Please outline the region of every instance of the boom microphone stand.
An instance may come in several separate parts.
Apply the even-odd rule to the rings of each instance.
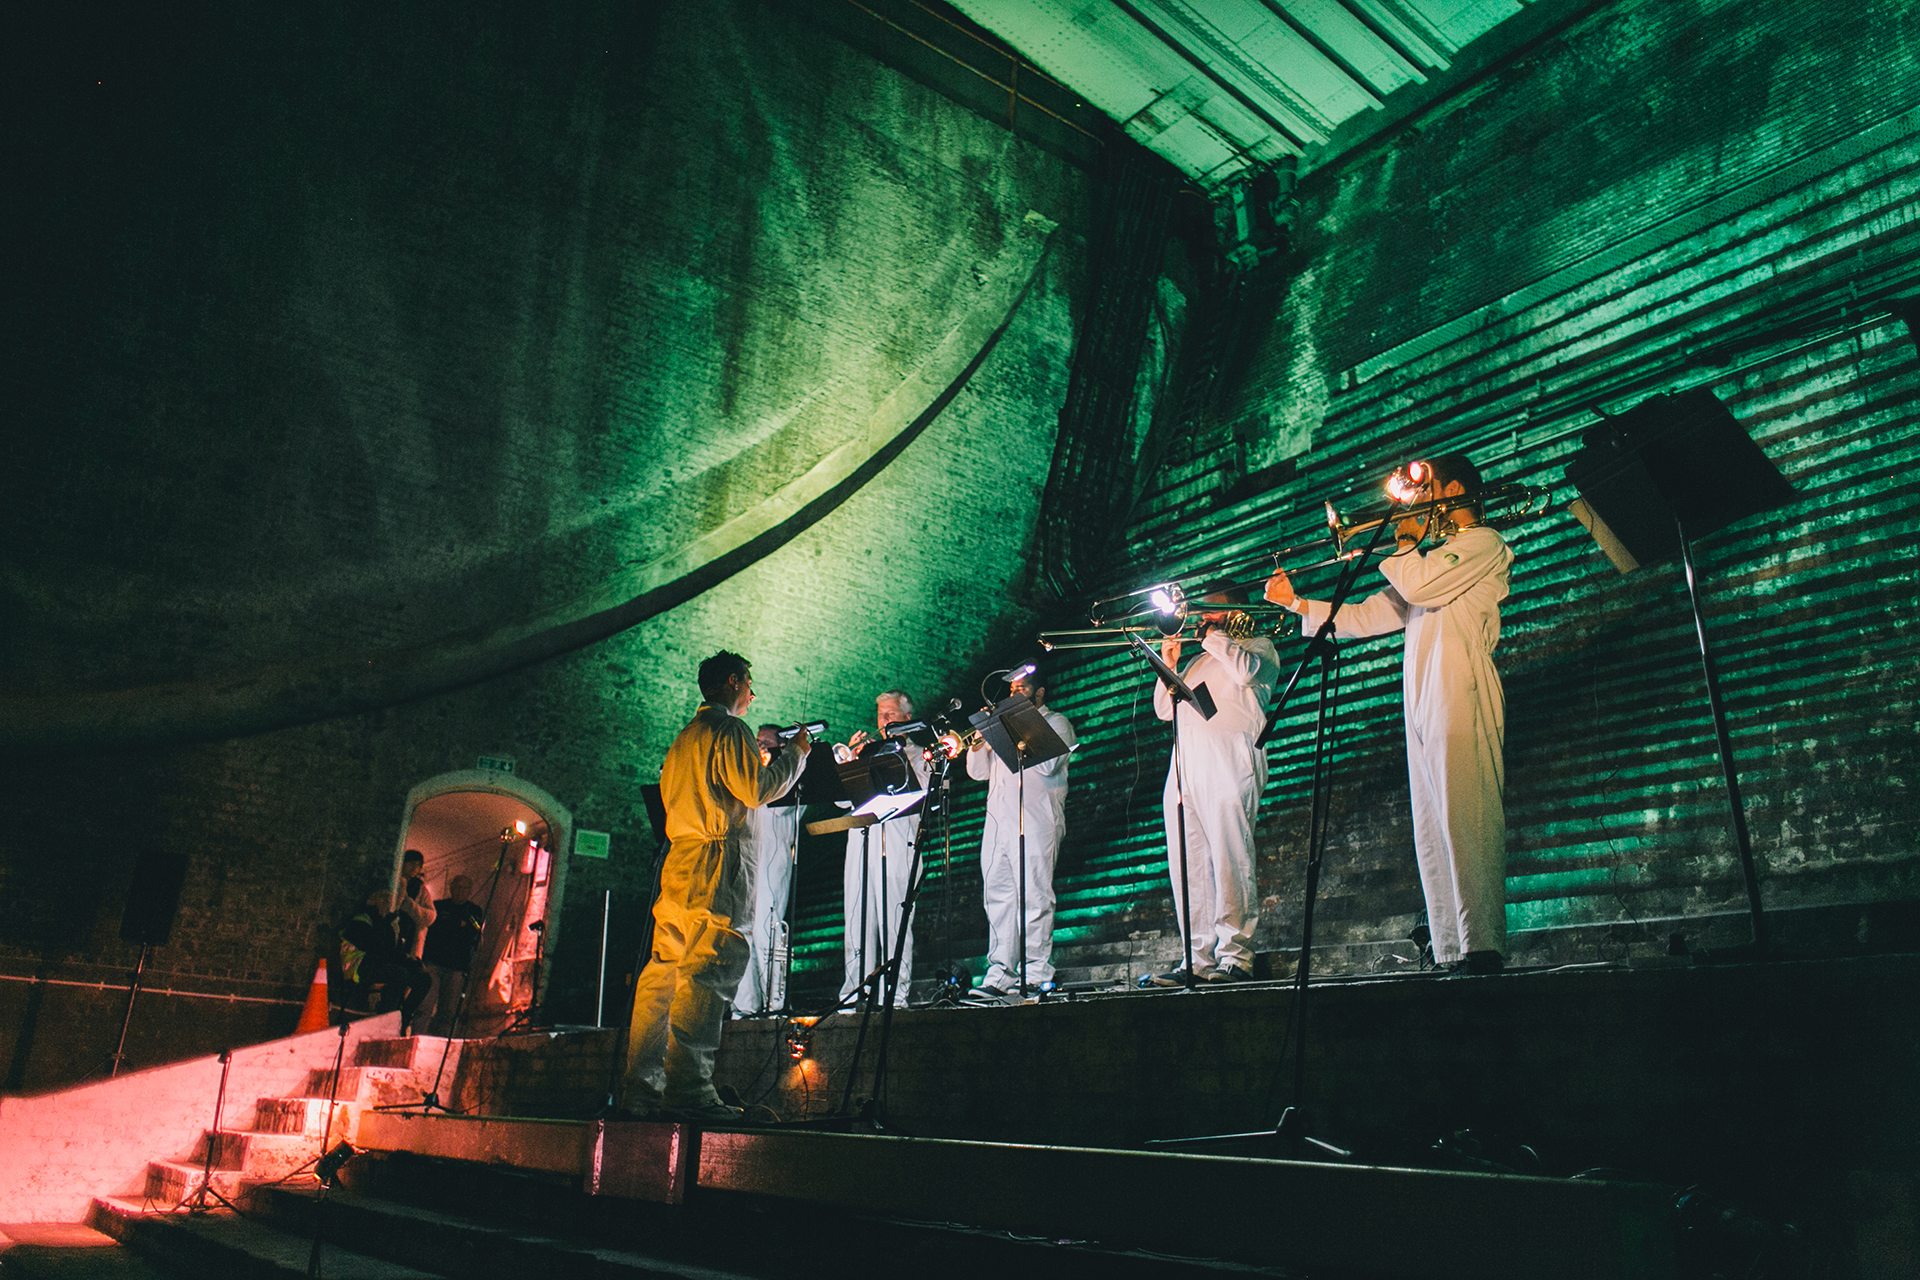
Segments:
[[[1179,1147],[1276,1139],[1288,1154],[1351,1159],[1353,1152],[1308,1134],[1305,1095],[1306,1008],[1311,969],[1312,930],[1318,882],[1325,851],[1331,784],[1331,761],[1339,651],[1331,640],[1339,610],[1353,591],[1361,567],[1368,564],[1392,521],[1384,519],[1374,531],[1364,553],[1345,564],[1330,601],[1328,616],[1315,633],[1270,713],[1256,745],[1262,749],[1275,733],[1278,720],[1308,667],[1318,662],[1321,673],[1311,776],[1308,867],[1302,907],[1302,935],[1296,966],[1294,993],[1286,1036],[1292,1048],[1292,1098],[1271,1130],[1177,1139],[1151,1144],[1160,1147]]]

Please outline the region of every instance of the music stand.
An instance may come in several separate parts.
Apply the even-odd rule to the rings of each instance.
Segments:
[[[1702,671],[1748,904],[1752,951],[1764,959],[1770,947],[1757,874],[1738,783],[1737,771],[1691,550],[1692,542],[1736,522],[1791,502],[1798,494],[1712,392],[1704,389],[1650,399],[1621,415],[1605,417],[1585,433],[1581,452],[1567,465],[1566,476],[1583,495],[1571,508],[1620,573],[1680,556],[1701,659]]]
[[[800,785],[810,789],[803,802],[845,805],[849,811],[806,824],[807,833],[817,836],[858,829],[862,831],[860,880],[861,892],[856,957],[862,971],[861,992],[871,994],[873,972],[867,965],[866,938],[871,909],[870,888],[871,826],[915,812],[927,795],[900,742],[887,739],[868,743],[853,760],[835,761],[829,748],[819,748],[810,756]]]
[[[1017,892],[1019,965],[1019,993],[1023,1000],[1029,992],[1027,948],[1027,852],[1024,819],[1024,785],[1026,768],[1041,766],[1073,750],[1058,735],[1039,708],[1024,694],[1012,694],[989,710],[972,714],[968,718],[1000,761],[1015,775],[1017,786],[1017,860],[1018,888]]]
[[[1171,719],[1173,769],[1176,783],[1176,837],[1182,900],[1177,904],[1182,945],[1181,970],[1184,974],[1184,984],[1189,990],[1197,984],[1192,968],[1191,887],[1189,870],[1178,710],[1177,704]],[[1205,683],[1190,688],[1155,649],[1136,633],[1127,636],[1135,651],[1145,659],[1176,703],[1189,703],[1205,721],[1214,717],[1217,708]]]

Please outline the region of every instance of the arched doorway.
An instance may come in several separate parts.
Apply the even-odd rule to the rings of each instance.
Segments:
[[[439,775],[415,786],[408,796],[395,851],[395,881],[402,851],[416,848],[424,855],[426,880],[436,901],[447,897],[454,877],[463,876],[471,883],[471,898],[487,912],[484,931],[471,973],[461,1035],[471,1037],[492,1035],[530,1011],[537,991],[544,1002],[551,959],[558,942],[566,863],[560,853],[571,845],[571,812],[542,789],[511,775],[471,769]]]

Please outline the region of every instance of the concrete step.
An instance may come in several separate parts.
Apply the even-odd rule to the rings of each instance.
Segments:
[[[225,1280],[249,1280],[308,1276],[313,1244],[312,1237],[292,1234],[225,1212],[203,1214],[125,1215],[117,1205],[103,1211],[119,1217],[118,1230],[109,1230],[143,1257],[181,1275],[218,1276]],[[320,1273],[330,1280],[423,1280],[435,1273],[376,1258],[342,1247],[332,1234],[322,1248]]]
[[[386,1066],[350,1066],[340,1072],[337,1096],[339,1102],[365,1106],[406,1105],[419,1102],[431,1080],[431,1072],[423,1083],[412,1069]],[[334,1073],[329,1067],[310,1072],[300,1091],[301,1095],[324,1099],[334,1092],[332,1086]]]
[[[465,1042],[458,1040],[450,1041],[445,1037],[417,1035],[404,1037],[363,1039],[356,1044],[353,1055],[353,1066],[390,1067],[432,1073],[438,1068],[443,1052],[447,1055],[449,1076],[457,1065],[460,1047]]]
[[[326,1097],[291,1096],[279,1098],[263,1098],[256,1104],[254,1123],[249,1126],[234,1126],[264,1133],[299,1134],[318,1139],[325,1130],[330,1102]],[[335,1128],[341,1127],[340,1116],[335,1116]]]
[[[322,1155],[320,1140],[303,1134],[291,1134],[224,1131],[209,1136],[213,1143],[213,1164],[216,1169],[238,1171],[254,1179],[271,1180],[286,1176]]]

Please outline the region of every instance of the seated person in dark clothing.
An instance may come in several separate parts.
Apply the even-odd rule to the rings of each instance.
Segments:
[[[435,904],[436,916],[425,937],[424,960],[434,980],[434,1003],[428,1023],[429,1034],[452,1035],[478,943],[481,937],[484,912],[471,898],[472,882],[468,876],[455,875],[449,883],[449,896]]]
[[[391,894],[383,888],[370,892],[361,909],[341,927],[338,934],[339,974],[348,987],[347,995],[370,1007],[375,988],[382,988],[382,1006],[391,1008],[397,1000],[401,1015],[401,1034],[411,1034],[414,1017],[432,982],[423,964],[402,954],[395,929]]]

